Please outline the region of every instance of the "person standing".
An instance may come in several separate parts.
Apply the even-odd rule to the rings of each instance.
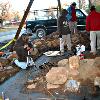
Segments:
[[[91,6],[89,15],[87,16],[87,18],[86,18],[86,31],[90,32],[90,40],[91,42],[90,41],[91,51],[90,51],[93,55],[96,55],[97,51],[95,50],[100,49],[100,13],[96,11],[96,9],[95,6]],[[97,42],[96,42],[96,39],[97,39]],[[97,45],[97,48],[96,48]],[[96,43],[98,43],[96,44]]]
[[[69,28],[68,23],[66,19],[66,17],[67,13],[68,13],[66,9],[63,9],[61,12],[61,14],[58,18],[58,30],[57,28],[59,35],[60,33],[60,51],[62,56],[64,53],[64,46],[66,42],[67,44],[68,51],[71,51],[71,40],[70,33],[71,33]]]
[[[76,3],[74,1],[67,10],[68,12],[67,16],[66,16],[68,21],[70,30],[71,30],[71,34],[78,32],[77,31],[77,21],[76,12],[75,7],[76,9]]]

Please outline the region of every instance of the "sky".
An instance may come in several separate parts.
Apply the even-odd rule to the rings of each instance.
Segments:
[[[47,7],[52,5],[53,6],[57,6],[58,3],[57,2],[58,0],[34,0],[31,8],[32,10],[36,9],[34,10],[39,9],[44,9],[49,8]],[[22,11],[25,10],[30,0],[0,0],[0,4],[2,2],[6,2],[7,1],[11,3],[12,7],[13,11],[14,10]],[[79,1],[77,0],[60,0],[62,2],[60,3],[68,2],[69,4],[74,1],[75,2]],[[87,1],[88,0],[86,0],[86,1]]]

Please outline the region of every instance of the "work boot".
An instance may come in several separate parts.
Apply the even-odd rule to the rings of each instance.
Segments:
[[[60,51],[60,55],[63,56],[64,54],[65,53]]]
[[[68,55],[73,55],[74,54],[73,51],[69,50],[67,51]]]

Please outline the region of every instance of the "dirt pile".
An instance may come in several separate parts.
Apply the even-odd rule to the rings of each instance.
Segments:
[[[90,44],[90,40],[89,36],[87,32],[82,32],[74,34],[72,36],[72,42],[73,46],[75,46],[79,44],[79,43],[85,45],[87,49],[88,47],[89,49]]]
[[[14,66],[12,66],[11,62],[13,57],[15,57],[11,55],[9,56],[10,58],[9,59],[5,58],[0,58],[0,83],[4,82],[4,81],[15,74],[19,71],[19,68],[18,68]]]

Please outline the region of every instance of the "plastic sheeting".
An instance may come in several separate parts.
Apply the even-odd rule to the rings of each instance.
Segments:
[[[79,89],[80,83],[75,80],[71,79],[72,80],[68,80],[65,85],[65,90],[63,91],[69,90],[67,91],[73,92],[77,92]]]

